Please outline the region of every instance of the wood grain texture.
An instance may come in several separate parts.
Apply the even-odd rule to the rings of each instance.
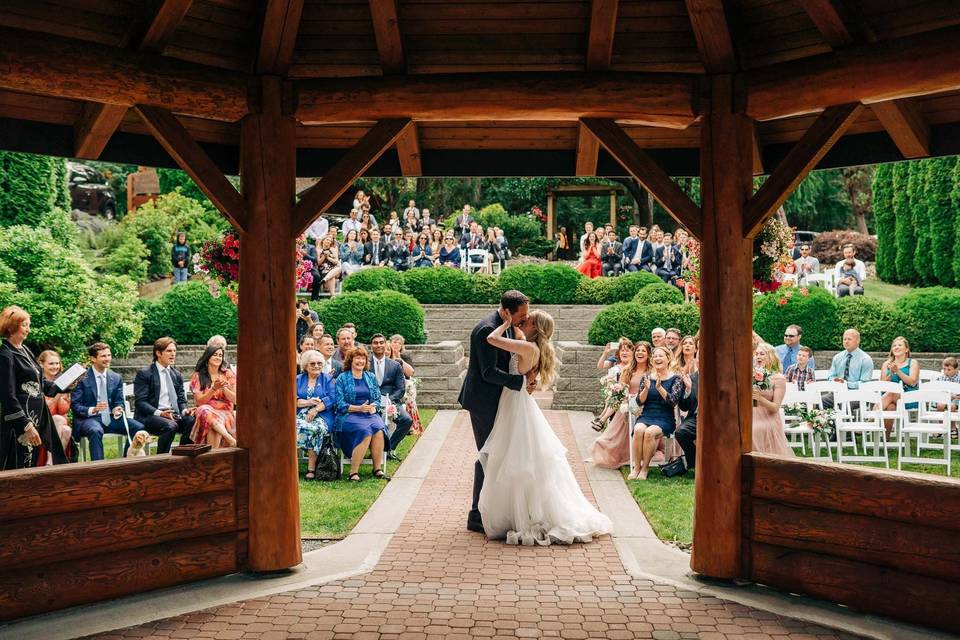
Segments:
[[[710,79],[706,109],[701,125],[702,228],[701,243],[701,309],[711,321],[702,324],[700,332],[700,364],[694,528],[691,566],[697,573],[720,578],[737,578],[745,575],[742,556],[741,455],[752,448],[751,368],[752,284],[752,243],[742,235],[742,222],[752,186],[752,123],[744,114],[733,111],[734,93],[732,77],[720,75]]]
[[[161,52],[184,19],[194,0],[163,0],[149,24],[139,46],[140,50],[157,53]]]
[[[418,127],[413,123],[397,139],[396,146],[401,168],[401,172],[404,177],[417,177],[423,174],[421,161],[420,138]]]
[[[592,0],[591,4],[590,23],[586,59],[586,70],[591,71],[600,71],[608,69],[611,63],[615,36],[619,5],[619,0]]]
[[[872,110],[894,142],[904,158],[911,159],[930,156],[930,126],[916,101],[904,99],[871,104]]]
[[[74,153],[75,157],[94,160],[98,158],[123,119],[127,111],[127,106],[92,103],[85,103],[81,116],[74,126],[75,149]]]
[[[136,104],[161,107],[177,113],[234,122],[247,112],[247,81],[244,74],[206,67],[152,54],[125,51],[115,48],[35,33],[0,27],[0,40],[4,45],[0,50],[0,88],[85,101],[130,107]]]
[[[582,122],[578,124],[577,144],[576,167],[575,172],[578,177],[595,176],[597,171],[600,143],[590,130],[582,123]]]
[[[816,112],[825,107],[856,102],[870,103],[960,89],[960,25],[880,42],[849,47],[842,50],[747,71],[744,78],[747,89],[747,113],[755,120],[765,120],[792,115]]]
[[[702,237],[703,229],[700,209],[660,167],[612,120],[584,118],[580,121],[596,138],[599,142],[668,212],[696,238]]]
[[[855,38],[847,22],[842,15],[840,7],[836,4],[836,0],[798,0],[798,2],[816,26],[826,42],[835,49],[850,45],[855,42]]]
[[[763,225],[789,197],[797,187],[818,164],[861,113],[863,105],[856,103],[827,108],[797,143],[749,201],[743,223],[743,234],[752,239],[762,230]]]
[[[397,10],[397,0],[369,0],[370,10],[374,33],[384,75],[401,74],[406,73],[406,61]]]
[[[708,73],[731,73],[737,71],[737,59],[722,0],[685,0],[691,24],[703,64]]]
[[[634,124],[683,128],[693,123],[697,110],[692,99],[699,81],[693,76],[674,74],[591,73],[500,73],[496,74],[441,74],[435,75],[327,80],[305,80],[298,83],[299,105],[296,118],[306,124],[375,121],[394,118],[410,118],[417,121],[514,120],[560,120],[575,121],[581,117],[612,118]]]
[[[246,227],[248,217],[244,200],[236,189],[178,120],[170,112],[160,108],[138,105],[135,110],[160,144],[176,163],[184,170],[224,216],[228,219],[236,230],[241,231]]]
[[[269,0],[265,9],[255,69],[260,73],[285,75],[292,61],[304,4],[304,0]]]
[[[379,122],[370,129],[359,142],[347,151],[319,182],[303,194],[294,211],[294,233],[298,235],[304,232],[309,225],[332,205],[341,194],[377,160],[384,151],[391,147],[412,123],[409,119],[390,119]]]

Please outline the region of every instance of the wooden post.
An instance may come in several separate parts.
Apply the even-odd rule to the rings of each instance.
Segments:
[[[617,191],[610,191],[610,223],[615,230],[617,227]]]
[[[555,218],[555,208],[554,193],[548,190],[547,195],[546,209],[547,207],[546,236],[547,240],[553,240],[554,236]]]
[[[700,341],[698,449],[696,469],[694,546],[691,567],[700,574],[721,578],[737,578],[745,574],[741,554],[741,454],[751,449],[752,409],[751,402],[752,244],[743,234],[744,212],[752,190],[753,153],[752,148],[753,125],[735,103],[732,76],[722,75],[709,79],[709,92],[701,128],[701,160],[703,229],[701,249],[701,318]]]
[[[272,571],[293,567],[301,562],[300,524],[295,421],[295,235],[292,215],[295,199],[295,125],[293,116],[282,109],[281,79],[268,76],[261,81],[261,112],[248,115],[241,121],[241,182],[250,221],[241,236],[238,360],[238,445],[249,450],[249,570]]]

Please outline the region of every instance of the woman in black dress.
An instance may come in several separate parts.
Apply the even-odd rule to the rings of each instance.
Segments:
[[[3,339],[0,348],[0,426],[0,470],[25,468],[35,466],[41,444],[52,456],[54,465],[68,462],[44,397],[66,392],[44,378],[35,358],[24,342],[30,331],[30,315],[18,306],[11,306],[0,312],[0,335]]]

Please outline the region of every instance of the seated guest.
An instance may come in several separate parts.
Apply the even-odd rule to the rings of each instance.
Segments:
[[[364,262],[365,266],[375,267],[388,265],[389,248],[387,244],[382,241],[380,231],[373,228],[370,232],[370,240],[365,244],[364,251]]]
[[[622,336],[619,341],[608,343],[605,348],[598,363],[597,368],[607,373],[600,379],[605,383],[614,380],[618,380],[623,369],[629,366],[634,357],[634,345],[632,341]],[[600,415],[590,422],[595,431],[602,431],[607,422],[618,408],[607,401]]]
[[[487,229],[484,246],[488,253],[487,262],[485,269],[485,273],[492,273],[492,264],[496,263],[502,270],[504,260],[503,256],[504,250],[499,242],[496,234],[496,230],[493,226]]]
[[[210,444],[213,448],[236,447],[236,416],[234,407],[236,402],[236,377],[225,362],[225,350],[214,345],[206,349],[197,363],[190,385],[196,407],[194,426],[189,437],[193,442]],[[312,337],[306,336],[303,340],[312,342]]]
[[[351,457],[351,465],[348,480],[358,483],[361,479],[358,470],[367,450],[371,452],[374,468],[374,478],[388,479],[381,463],[385,445],[385,425],[381,414],[383,407],[379,386],[373,373],[366,371],[368,355],[364,347],[356,347],[346,352],[344,360],[344,372],[335,380],[336,402],[334,435],[339,448]]]
[[[390,357],[399,362],[403,368],[403,373],[406,378],[412,378],[414,374],[414,369],[412,365],[412,360],[405,350],[405,338],[399,334],[394,334],[390,339],[390,344],[388,348],[390,352]]]
[[[670,361],[672,354],[665,347],[655,347],[651,352],[652,371],[647,375],[636,397],[636,404],[642,409],[635,426],[632,442],[634,466],[627,478],[645,480],[648,475],[651,461],[663,438],[672,435],[676,428],[675,408],[683,386],[679,377],[670,371]]]
[[[954,357],[947,357],[943,359],[941,373],[937,378],[938,381],[953,382],[951,383],[960,384],[960,371],[958,371],[958,359]],[[951,397],[954,412],[960,408],[960,394],[956,394]],[[939,405],[938,409],[942,411],[947,408],[943,405]]]
[[[791,324],[785,330],[783,340],[783,344],[777,346],[775,350],[784,372],[797,362],[799,350],[802,348],[800,342],[802,335],[802,329],[799,325]],[[815,361],[811,360],[809,364],[810,368],[815,369],[816,365]]]
[[[675,372],[679,374],[692,374],[698,372],[698,345],[697,340],[693,335],[688,335],[681,339],[678,347],[675,351],[676,355],[672,363],[672,367]]]
[[[752,434],[754,451],[790,457],[794,456],[793,450],[786,438],[783,419],[779,413],[786,390],[785,379],[781,372],[780,363],[772,346],[766,343],[760,343],[754,353],[754,367],[765,370],[770,376],[769,388],[759,389],[755,386],[751,387],[754,402],[752,412],[753,419]]]
[[[226,338],[220,335],[215,335],[208,339],[206,347],[218,346],[224,350],[224,364],[236,375],[236,367],[228,361],[226,354],[227,354],[227,348],[228,344]]]
[[[352,328],[345,325],[338,330],[336,335],[337,347],[332,356],[334,368],[343,371],[343,361],[347,352],[351,350],[354,346],[355,335]]]
[[[624,271],[629,272],[634,272],[638,270],[638,266],[630,263],[635,257],[639,244],[639,227],[636,225],[631,225],[628,232],[628,236],[623,242],[623,251]]]
[[[656,327],[651,330],[651,343],[653,347],[661,347],[665,345],[666,335],[666,331],[661,327]]]
[[[306,335],[310,327],[313,324],[319,321],[319,317],[317,313],[309,307],[308,301],[304,300],[298,300],[295,304],[296,310],[296,340],[298,344],[305,334]]]
[[[314,340],[315,346],[318,346],[320,340],[325,333],[325,328],[322,322],[317,321],[313,324],[308,331],[308,335],[310,335]]]
[[[586,237],[583,243],[584,248],[582,252],[581,264],[576,268],[587,277],[593,279],[601,276],[603,272],[603,264],[601,261],[599,241],[596,232],[590,232]]]
[[[442,248],[444,241],[444,236],[442,230],[437,229],[430,232],[430,245],[432,261],[434,266],[438,263],[440,255],[440,249]]]
[[[364,247],[367,245],[370,240],[370,235],[369,230],[365,228],[361,228],[357,236],[357,240],[360,245]]]
[[[432,250],[426,233],[419,233],[418,237],[411,256],[414,268],[433,267]]]
[[[863,284],[866,279],[866,270],[863,262],[855,258],[855,248],[851,243],[843,246],[844,259],[838,262],[835,267],[835,275],[838,298],[850,295],[863,295]]]
[[[337,281],[341,273],[340,258],[339,250],[334,240],[330,235],[321,239],[317,255],[317,269],[320,277],[314,279],[311,299],[319,299],[319,290],[321,286],[330,296],[335,294]]]
[[[397,271],[405,271],[409,269],[410,265],[410,251],[404,239],[400,233],[394,235],[393,241],[389,247],[388,259],[393,269]]]
[[[800,346],[795,358],[795,362],[788,367],[785,374],[786,382],[792,383],[796,385],[798,390],[803,391],[807,383],[813,383],[815,380],[815,368],[813,362],[813,352],[811,348],[806,346]]]
[[[834,356],[829,374],[829,379],[846,384],[848,389],[858,389],[861,383],[871,381],[873,369],[873,361],[871,357],[859,348],[860,342],[860,333],[852,328],[845,331],[842,339],[844,350]]]
[[[406,388],[406,384],[402,366],[394,360],[387,356],[387,344],[385,336],[379,333],[372,336],[370,345],[372,354],[369,360],[368,370],[373,372],[380,389],[382,396],[389,399],[396,409],[396,413],[394,421],[395,428],[386,444],[389,459],[400,461],[395,452],[409,432],[412,425],[412,419],[407,411],[404,400]]]
[[[604,276],[617,276],[621,274],[623,266],[623,245],[616,238],[616,233],[611,229],[607,234],[606,239],[601,246],[600,251],[602,266],[602,272]]]
[[[296,379],[297,407],[297,447],[306,451],[308,456],[308,464],[305,480],[314,480],[318,455],[322,447],[324,439],[333,427],[336,393],[333,379],[323,371],[325,362],[321,352],[314,350],[309,350],[300,355],[300,365],[303,371]]]
[[[699,374],[695,370],[693,373],[681,373],[680,377],[683,384],[683,388],[677,402],[677,406],[682,413],[682,420],[676,432],[675,437],[683,452],[685,462],[688,469],[696,468],[696,447],[698,404],[698,390]]]
[[[410,435],[420,435],[423,430],[418,408],[416,402],[416,387],[413,383],[414,368],[410,357],[405,351],[405,340],[401,334],[392,335],[387,345],[387,355],[401,366],[406,380],[406,389],[405,402],[408,413],[413,421],[410,430]]]
[[[316,349],[316,341],[310,333],[306,333],[300,340],[298,347],[298,353],[302,353],[308,350]]]
[[[672,235],[666,232],[663,236],[662,246],[656,249],[655,255],[656,273],[665,283],[672,284],[676,284],[676,280],[680,274],[682,262],[682,256],[680,251],[672,245]]]
[[[500,254],[500,266],[501,270],[506,268],[506,260],[512,256],[509,248],[509,242],[505,235],[503,230],[498,227],[495,227],[495,231]]]
[[[429,208],[425,208],[422,210],[421,221],[421,229],[427,229],[436,224],[436,220],[431,216]]]
[[[808,276],[820,272],[820,267],[819,260],[811,255],[810,245],[804,243],[800,248],[800,257],[794,261],[795,271],[798,277],[798,284],[804,284]]]
[[[69,424],[68,416],[70,412],[70,393],[60,393],[54,396],[45,398],[48,407],[65,453],[72,460],[76,458],[75,453],[72,449],[72,430]],[[45,350],[39,354],[38,360],[43,372],[44,379],[52,384],[62,372],[62,365],[60,355],[54,350]]]
[[[341,245],[339,250],[341,263],[341,270],[344,275],[348,276],[360,270],[364,263],[364,251],[363,244],[359,242],[357,231],[351,230],[346,234],[344,243]]]
[[[194,419],[194,410],[187,407],[182,374],[174,367],[178,347],[171,337],[162,337],[155,341],[153,347],[153,364],[139,370],[134,380],[135,408],[135,417],[151,435],[158,435],[158,453],[168,453],[177,432],[181,435],[179,444],[191,444],[189,436],[193,429]],[[130,430],[134,430],[132,422]]]
[[[404,226],[409,229],[418,234],[422,229],[421,223],[417,216],[410,212],[408,207],[408,209],[405,213],[405,221]]]
[[[317,349],[323,357],[323,372],[334,379],[339,375],[340,371],[335,365],[333,358],[336,347],[333,337],[329,334],[325,334],[319,339]],[[332,427],[332,422],[327,425]]]
[[[682,335],[681,331],[677,328],[671,327],[666,330],[664,336],[664,347],[670,351],[672,359],[676,355],[679,349]]]
[[[452,232],[447,232],[444,237],[444,243],[440,250],[438,265],[443,266],[449,266],[455,268],[460,268],[461,260],[460,248],[456,245],[456,241]]]
[[[881,367],[880,380],[901,383],[905,392],[918,390],[920,380],[919,376],[920,370],[919,362],[912,359],[909,343],[905,337],[897,336],[892,342],[888,358]],[[888,392],[881,397],[881,406],[883,411],[896,411],[900,393]],[[884,419],[887,435],[890,435],[893,423],[893,419]],[[906,409],[916,409],[916,403],[908,403]]]
[[[87,350],[92,363],[84,379],[78,383],[71,395],[71,407],[74,417],[74,425],[73,432],[75,437],[88,439],[91,460],[104,460],[103,437],[104,433],[132,436],[135,432],[144,429],[154,433],[138,420],[128,418],[129,434],[123,418],[125,409],[123,389],[123,382],[120,376],[109,369],[112,359],[111,347],[101,341],[91,345]]]
[[[629,413],[621,412],[619,407],[613,407],[609,414],[614,417],[605,432],[596,439],[591,448],[591,454],[594,464],[608,468],[616,469],[629,463],[630,459]],[[627,386],[628,407],[633,403],[629,399],[636,397],[647,384],[650,371],[650,358],[651,346],[646,341],[640,341],[629,353],[629,360],[625,365],[612,367],[611,372],[616,371],[614,379]]]

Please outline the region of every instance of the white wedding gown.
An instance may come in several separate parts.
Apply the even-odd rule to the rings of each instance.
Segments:
[[[612,521],[592,506],[584,496],[566,458],[566,450],[550,426],[533,397],[524,390],[518,392],[505,388],[502,393],[493,430],[478,455],[485,475],[478,505],[486,535],[492,539],[506,539],[507,544],[544,545],[559,543],[588,542],[595,536],[612,532]],[[509,372],[517,375],[518,354],[511,354]]]

